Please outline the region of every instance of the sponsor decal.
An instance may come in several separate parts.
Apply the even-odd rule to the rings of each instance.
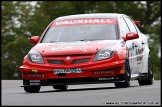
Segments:
[[[40,80],[30,80],[30,85],[40,85]]]
[[[113,80],[115,78],[113,77],[110,77],[106,78],[99,78],[99,80]]]
[[[39,70],[33,69],[32,68],[32,72],[37,73],[38,71]]]
[[[30,82],[40,82],[40,80],[30,80]]]
[[[99,75],[102,74],[114,74],[114,70],[109,70],[111,71],[97,71],[93,73]]]
[[[134,34],[128,34],[128,37],[130,37],[134,36]]]
[[[142,61],[143,57],[142,52],[143,54],[144,49],[142,48],[140,49],[136,49],[136,55],[139,55],[137,57],[137,61]]]
[[[34,78],[38,77],[39,78],[43,78],[44,76],[44,74],[40,74],[36,73],[38,74],[27,74],[26,77],[30,78]]]
[[[137,64],[142,64],[143,67],[142,58],[143,60],[143,54],[144,48],[139,48],[141,49],[136,49],[137,60]]]
[[[116,19],[112,19],[108,18],[110,19],[105,18],[101,18],[99,19],[81,19],[67,20],[56,21],[52,24],[52,28],[54,26],[60,26],[73,25],[77,25],[92,24],[116,24]]]

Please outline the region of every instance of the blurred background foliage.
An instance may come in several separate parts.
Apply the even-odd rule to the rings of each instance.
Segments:
[[[161,1],[1,1],[1,8],[1,46],[2,49],[1,54],[1,75],[2,79],[21,79],[21,74],[19,70],[19,66],[22,65],[23,59],[33,45],[29,42],[28,38],[32,36],[39,35],[40,37],[44,30],[51,21],[58,17],[62,16],[75,14],[94,13],[122,13],[127,15],[131,17],[132,19],[141,21],[141,31],[146,34],[149,39],[149,45],[151,52],[151,57],[153,62],[155,79],[161,79],[160,75],[161,73],[161,69],[160,65],[161,61],[161,43],[160,39],[161,35]]]

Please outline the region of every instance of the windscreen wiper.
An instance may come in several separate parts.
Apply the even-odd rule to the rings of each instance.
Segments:
[[[50,43],[56,42],[60,42],[58,41],[50,41]]]
[[[93,41],[100,40],[104,40],[102,39],[83,39],[78,41]]]

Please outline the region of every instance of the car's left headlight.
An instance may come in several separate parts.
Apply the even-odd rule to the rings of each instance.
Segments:
[[[109,48],[100,49],[102,50],[98,51],[94,59],[94,61],[103,60],[103,59],[107,59],[113,56],[114,52],[114,49],[111,47],[107,47]]]

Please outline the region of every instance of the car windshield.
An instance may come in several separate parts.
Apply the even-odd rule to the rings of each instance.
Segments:
[[[43,38],[41,42],[44,43],[63,42],[67,42],[80,41],[86,41],[103,40],[114,40],[118,39],[117,26],[116,24],[74,24],[72,25],[66,25],[56,26],[52,25],[46,33]]]

